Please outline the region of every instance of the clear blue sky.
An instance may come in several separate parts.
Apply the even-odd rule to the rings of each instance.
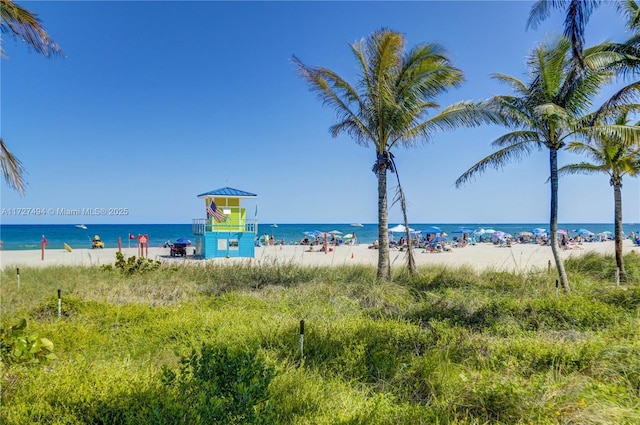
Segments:
[[[347,45],[384,26],[404,33],[409,46],[425,42],[440,42],[449,52],[454,64],[465,72],[465,84],[437,99],[444,106],[462,99],[475,100],[510,91],[489,78],[496,71],[525,79],[525,57],[538,42],[562,33],[562,13],[556,12],[538,30],[524,30],[532,2],[151,2],[18,2],[38,14],[49,33],[65,51],[66,58],[46,59],[5,34],[3,44],[9,59],[1,59],[1,134],[8,146],[22,161],[28,172],[27,196],[21,197],[2,183],[2,208],[128,208],[129,214],[123,217],[1,216],[4,224],[59,223],[188,223],[205,215],[204,204],[195,195],[226,186],[257,193],[261,223],[377,222],[377,183],[371,167],[375,159],[374,149],[358,146],[346,136],[333,139],[327,130],[335,121],[334,111],[323,106],[296,74],[290,59],[294,54],[307,64],[327,66],[353,82],[357,65]],[[409,205],[409,220],[415,223],[458,223],[547,222],[549,217],[548,152],[536,153],[499,171],[490,170],[459,190],[452,185],[458,176],[491,151],[490,142],[507,130],[499,127],[483,127],[436,134],[430,144],[394,152]],[[568,176],[560,181],[559,222],[613,222],[613,193],[606,176]],[[587,44],[624,38],[623,20],[610,5],[596,10],[587,31]],[[624,222],[640,223],[639,179],[626,178],[623,189]],[[402,220],[398,205],[390,209],[390,223]],[[567,153],[560,153],[560,164],[578,160]]]

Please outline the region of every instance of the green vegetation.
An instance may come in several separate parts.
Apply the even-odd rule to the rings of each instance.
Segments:
[[[1,361],[1,424],[49,423],[54,424],[201,424],[397,424],[631,424],[640,423],[640,255],[632,253],[624,257],[629,282],[621,287],[614,284],[615,259],[592,254],[565,262],[573,292],[556,291],[554,270],[521,275],[491,271],[477,273],[468,268],[423,267],[416,276],[397,268],[390,283],[377,280],[375,267],[316,268],[274,264],[268,267],[202,265],[158,268],[131,274],[106,269],[73,267],[21,268],[21,290],[11,269],[2,271],[2,329],[26,319],[30,334],[52,341],[57,359],[45,364]],[[304,360],[299,352],[299,321],[305,319]],[[57,308],[57,289],[62,291],[61,316]]]

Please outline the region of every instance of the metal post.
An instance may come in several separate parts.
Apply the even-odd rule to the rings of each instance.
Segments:
[[[20,288],[20,275],[19,268],[16,268],[17,278],[17,284],[19,290]]]
[[[551,260],[549,260],[548,263],[548,273],[550,273],[551,269]]]
[[[304,320],[301,320],[300,323],[300,333],[299,346],[301,359],[305,358],[304,357],[303,351],[304,343]]]
[[[62,290],[58,289],[58,317],[60,320],[61,316],[61,291]]]

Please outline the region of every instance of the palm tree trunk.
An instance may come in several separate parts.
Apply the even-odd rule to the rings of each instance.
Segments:
[[[622,243],[623,245],[622,224],[622,211],[621,182],[616,182],[614,185],[614,206],[615,216],[614,220],[615,232],[615,250],[616,264],[619,271],[620,280],[623,282],[627,282],[627,276],[624,268],[623,251]]]
[[[390,272],[389,247],[388,236],[388,215],[387,192],[387,166],[379,166],[377,170],[378,184],[378,249],[379,253],[377,275],[378,280],[390,281],[391,277]]]
[[[559,277],[560,282],[565,292],[569,293],[570,289],[563,261],[560,255],[557,239],[558,203],[558,182],[557,149],[550,149],[550,169],[551,191],[550,231],[550,239],[551,247]]]

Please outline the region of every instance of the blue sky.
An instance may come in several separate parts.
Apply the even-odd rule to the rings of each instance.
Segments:
[[[46,59],[4,34],[3,46],[9,57],[1,62],[1,135],[28,170],[26,195],[22,197],[2,183],[1,208],[106,208],[128,208],[127,216],[17,216],[5,213],[1,218],[4,224],[71,223],[188,223],[205,215],[204,204],[195,195],[227,186],[258,194],[259,220],[265,223],[372,223],[377,221],[377,183],[371,167],[375,159],[374,149],[359,146],[346,136],[333,139],[327,130],[335,121],[334,111],[323,106],[296,74],[291,58],[294,54],[306,64],[327,66],[354,83],[357,69],[348,45],[384,26],[405,34],[408,46],[426,42],[440,42],[449,52],[454,65],[463,70],[467,82],[437,99],[442,106],[464,99],[475,100],[510,92],[489,78],[495,71],[525,79],[525,57],[537,43],[562,33],[562,13],[556,12],[538,30],[524,30],[531,2],[337,2],[90,2],[28,2],[20,3],[38,14],[48,32],[64,50],[66,58]],[[430,143],[411,149],[394,152],[409,205],[409,220],[416,223],[466,223],[547,222],[549,217],[548,152],[538,152],[499,171],[489,170],[459,190],[453,186],[455,179],[477,161],[492,152],[490,142],[507,130],[489,126],[435,134]],[[559,222],[613,222],[613,193],[606,176],[570,176],[560,179]],[[587,29],[587,44],[625,38],[623,21],[611,6],[597,9]],[[624,222],[640,223],[640,187],[637,179],[626,178],[623,189]],[[402,220],[398,205],[390,209],[390,223]],[[579,158],[561,152],[560,165]]]

